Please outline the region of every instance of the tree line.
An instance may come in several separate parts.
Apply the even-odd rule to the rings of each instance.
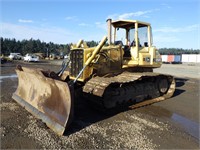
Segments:
[[[12,39],[0,37],[1,50],[1,54],[5,55],[9,55],[11,53],[20,53],[23,55],[27,54],[28,53],[42,53],[47,54],[53,53],[58,55],[63,54],[63,55],[68,54],[70,50],[70,45],[73,43],[63,44],[56,44],[52,42],[45,42],[38,40],[40,39],[35,40],[31,38],[32,39],[26,40],[17,40],[14,38]],[[198,49],[195,50],[193,49],[172,48],[160,48],[159,51],[161,55],[170,55],[191,54],[200,54],[200,50]],[[94,41],[88,41],[86,42],[89,47],[92,47],[98,45],[98,42]]]
[[[69,53],[70,49],[70,47],[72,43],[64,44],[56,44],[52,42],[45,42],[38,40],[40,39],[35,40],[31,38],[32,39],[26,40],[17,40],[14,38],[10,39],[1,37],[0,39],[1,49],[1,54],[5,55],[9,55],[11,53],[20,53],[23,55],[27,54],[28,53],[41,53],[48,54],[52,53],[58,55],[62,54],[64,55]],[[98,45],[98,42],[93,41],[89,41],[87,42],[86,42],[89,47],[92,47]]]
[[[198,49],[189,49],[175,48],[160,48],[159,51],[160,54],[163,55],[174,55],[189,54],[200,54],[200,50]]]

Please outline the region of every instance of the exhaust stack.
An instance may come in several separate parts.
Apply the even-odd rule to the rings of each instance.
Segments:
[[[108,31],[108,44],[110,45],[112,42],[112,29],[111,25],[112,19],[107,19],[106,23],[107,21]]]

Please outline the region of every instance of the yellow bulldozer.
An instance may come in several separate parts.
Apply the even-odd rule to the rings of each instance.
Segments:
[[[108,35],[104,37],[96,47],[88,47],[86,43],[82,40],[81,40],[71,48],[69,56],[63,63],[59,72],[47,71],[40,69],[33,69],[20,66],[16,66],[16,72],[18,76],[18,85],[17,89],[13,95],[13,99],[16,101],[31,113],[45,122],[49,128],[50,128],[59,135],[62,135],[72,121],[74,109],[74,99],[77,87],[81,87],[83,96],[90,101],[94,105],[100,109],[110,109],[127,103],[134,104],[148,104],[148,100],[155,100],[157,101],[169,98],[172,96],[175,90],[175,81],[173,76],[169,75],[154,73],[152,69],[160,67],[162,63],[160,54],[156,48],[152,44],[152,32],[151,25],[145,22],[134,20],[121,20],[113,21],[110,19],[107,20],[108,30]]]

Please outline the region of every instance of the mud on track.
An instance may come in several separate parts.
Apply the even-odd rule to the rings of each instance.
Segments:
[[[116,149],[120,148],[137,149],[164,149],[168,148],[179,149],[199,149],[199,79],[189,76],[185,77],[180,75],[176,76],[176,80],[177,86],[174,97],[165,101],[134,110],[124,110],[121,112],[115,112],[104,114],[91,108],[86,101],[80,98],[76,101],[75,114],[75,118],[69,130],[65,132],[65,135],[60,137],[53,132],[43,123],[29,113],[14,101],[11,97],[17,86],[17,80],[14,69],[19,62],[12,63],[8,63],[1,66],[1,105],[1,125],[0,129],[1,135],[1,149],[17,149],[21,148],[28,149],[33,149],[46,148],[50,149],[59,148],[68,148],[83,149],[87,148],[91,149],[98,148],[111,148]],[[60,66],[53,63],[41,62],[43,63],[23,63],[24,66],[37,67],[58,71]],[[180,66],[172,67],[169,73],[183,67],[181,64]],[[170,70],[169,66],[165,66],[163,68],[156,71],[163,71],[165,67]],[[187,67],[186,73],[190,72]],[[58,65],[60,62],[56,62]]]

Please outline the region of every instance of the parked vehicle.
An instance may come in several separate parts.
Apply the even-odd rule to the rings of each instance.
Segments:
[[[12,60],[23,60],[24,57],[19,53],[10,53],[10,55],[8,57]]]
[[[66,55],[65,54],[64,59],[67,59],[69,56],[70,55]]]
[[[39,61],[39,57],[33,54],[26,54],[24,58],[24,61],[31,62],[38,62]]]
[[[64,56],[62,55],[60,55],[53,53],[52,52],[49,56],[50,59],[52,60],[59,59],[63,59]]]
[[[7,59],[3,58],[5,57],[0,57],[1,64],[3,64],[7,62]]]

